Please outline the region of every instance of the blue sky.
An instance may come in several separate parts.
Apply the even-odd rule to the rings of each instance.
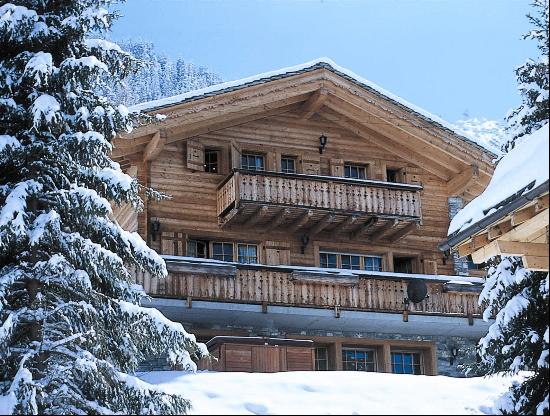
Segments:
[[[484,117],[501,121],[509,109],[520,103],[513,70],[528,58],[538,56],[534,41],[521,40],[521,35],[530,29],[525,14],[531,10],[528,0],[215,0],[130,0],[117,7],[124,16],[114,24],[112,39],[135,38],[153,42],[158,50],[174,57],[184,57],[198,65],[203,65],[220,74],[224,80],[231,80],[305,62],[323,56],[329,57],[342,66],[444,119],[455,121],[463,118],[466,111],[470,117]]]

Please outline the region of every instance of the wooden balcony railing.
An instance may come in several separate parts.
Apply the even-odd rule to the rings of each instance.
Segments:
[[[147,293],[153,296],[173,298],[274,305],[324,308],[401,313],[407,308],[403,300],[407,297],[407,285],[413,279],[401,278],[360,276],[332,276],[328,274],[305,273],[301,271],[293,271],[291,267],[276,267],[253,265],[204,265],[168,263],[169,275],[166,279],[152,279],[146,274],[138,272],[136,279],[144,288]],[[418,304],[408,303],[408,313],[451,316],[480,317],[482,310],[477,301],[480,287],[474,286],[449,284],[442,281],[431,281],[427,278],[428,297]]]
[[[334,212],[345,212],[371,214],[379,216],[402,217],[417,219],[421,218],[420,186],[367,180],[360,180],[312,175],[254,171],[234,170],[218,189],[218,215],[222,216],[231,208],[245,202],[255,202],[307,208],[323,209]]]

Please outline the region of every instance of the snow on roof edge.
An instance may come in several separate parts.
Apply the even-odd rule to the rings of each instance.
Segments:
[[[223,93],[252,84],[289,76],[309,70],[324,68],[328,69],[376,93],[380,94],[411,111],[451,132],[464,141],[471,144],[496,157],[495,153],[489,148],[465,136],[463,131],[457,126],[444,120],[422,108],[417,106],[390,92],[378,85],[337,64],[329,58],[322,57],[305,63],[272,71],[265,72],[240,79],[226,82],[168,97],[137,104],[130,107],[130,111],[134,112],[149,111],[163,108],[172,105],[181,104],[186,101]]]
[[[530,191],[535,189],[549,180],[549,145],[548,138],[550,125],[548,123],[536,131],[526,136],[508,153],[500,160],[488,185],[482,193],[459,211],[451,221],[448,231],[448,236],[452,238],[461,232],[469,229],[484,219],[508,206],[514,200],[521,197]],[[539,163],[532,163],[535,159]]]

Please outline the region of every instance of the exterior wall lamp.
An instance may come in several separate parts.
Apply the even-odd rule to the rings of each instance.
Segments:
[[[307,234],[303,234],[305,235],[302,235],[301,240],[302,245],[301,246],[301,254],[305,254],[305,249],[308,243],[309,243],[310,238]]]
[[[458,347],[454,346],[450,348],[450,355],[449,362],[450,360],[450,365],[453,365],[456,358],[457,358],[459,350]]]
[[[160,229],[160,223],[157,218],[151,222],[151,236],[153,241],[156,241],[157,234],[159,233]]]
[[[320,147],[319,145],[319,150],[320,154],[323,154],[324,149],[327,143],[328,137],[323,134],[319,137]]]

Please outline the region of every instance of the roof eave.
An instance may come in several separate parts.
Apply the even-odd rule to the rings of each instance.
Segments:
[[[469,227],[450,236],[437,247],[442,251],[449,250],[478,233],[486,229],[491,225],[497,222],[512,212],[520,208],[529,202],[539,197],[549,191],[549,181],[547,180],[535,188],[519,197],[500,209],[469,226]]]

